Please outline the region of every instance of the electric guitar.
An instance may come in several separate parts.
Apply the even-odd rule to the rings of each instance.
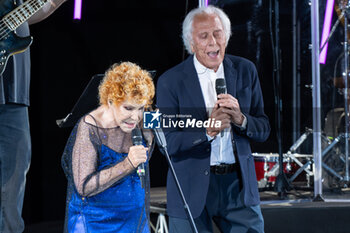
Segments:
[[[30,36],[24,37],[20,37],[16,35],[15,31],[18,27],[29,19],[33,15],[45,5],[49,0],[29,0],[20,5],[16,7],[15,1],[11,0],[0,0],[0,60],[0,75],[2,75],[4,71],[8,61],[9,57],[17,53],[20,53],[24,51],[31,45],[33,38]]]

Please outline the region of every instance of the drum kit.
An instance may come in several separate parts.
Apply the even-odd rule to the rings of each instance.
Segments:
[[[258,184],[259,189],[268,189],[273,188],[279,171],[279,166],[278,159],[279,155],[276,153],[265,154],[263,153],[253,153],[255,164],[255,168]],[[304,182],[308,186],[310,186],[310,178],[313,174],[309,166],[311,163],[307,162],[312,160],[312,155],[308,154],[294,154],[293,156],[301,163],[299,160],[306,162],[308,167],[305,170],[305,174],[299,176],[297,181]],[[294,176],[298,170],[299,165],[287,154],[284,154],[283,163],[283,171],[291,180],[292,176],[294,181],[298,176]],[[300,167],[304,167],[304,163],[303,165]]]
[[[338,20],[334,25],[326,42],[328,42],[339,23],[341,22],[344,28],[344,39],[343,46],[344,50],[335,63],[335,71],[337,67],[338,61],[342,61],[341,77],[337,77],[335,72],[333,82],[334,86],[344,98],[344,108],[335,108],[327,113],[321,138],[322,150],[322,180],[324,189],[338,189],[350,186],[349,169],[350,115],[349,117],[350,101],[350,87],[349,51],[348,44],[350,41],[350,33],[348,19],[350,16],[350,1],[339,0],[335,2],[335,10],[338,16]],[[283,154],[283,170],[290,184],[294,186],[313,187],[314,165],[312,151],[309,153],[300,154],[302,144],[312,144],[309,135],[313,134],[313,129],[306,129],[305,131],[289,149],[287,153]],[[280,171],[279,166],[279,155],[276,153],[265,154],[261,153],[253,153],[255,164],[255,168],[259,189],[271,189],[275,184],[277,175]],[[320,47],[321,52],[326,43]]]
[[[341,133],[335,137],[327,136],[323,133],[321,137],[322,145],[322,166],[324,171],[322,178],[324,188],[329,189],[337,189],[347,187],[347,182],[345,178],[346,161],[344,155],[345,151],[344,142],[345,140],[344,133]],[[289,183],[295,187],[309,189],[313,187],[314,168],[313,163],[314,162],[312,153],[306,153],[302,154],[297,152],[303,143],[311,144],[310,139],[313,138],[308,136],[313,134],[312,129],[306,128],[305,133],[301,135],[299,139],[291,146],[287,152],[283,154],[283,172],[285,173]],[[279,174],[279,155],[276,153],[253,153],[256,175],[260,191],[270,190],[274,187],[277,175]],[[330,122],[327,117],[325,128],[329,127]],[[328,115],[332,116],[333,111],[328,114]]]
[[[297,153],[297,151],[303,143],[307,141],[309,135],[312,134],[312,130],[307,128],[305,133],[289,148],[288,152],[283,154],[283,172],[285,173],[289,183],[297,184],[300,186],[309,188],[312,187],[313,168],[312,166],[313,162],[313,158],[312,154],[303,154]],[[276,178],[280,170],[279,167],[279,154],[275,153],[266,154],[260,153],[253,153],[255,165],[255,169],[259,188],[261,191],[264,190],[272,189],[275,184]]]

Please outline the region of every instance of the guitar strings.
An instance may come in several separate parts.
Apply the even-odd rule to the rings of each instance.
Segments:
[[[14,11],[12,15],[9,15],[7,18],[10,22],[11,23],[15,26],[16,26],[17,22],[12,16],[14,14],[17,14],[22,8],[27,6],[27,5],[31,6],[31,4],[33,5],[32,9],[36,10],[36,4],[39,2],[35,2],[37,0],[30,0],[23,4]],[[4,22],[4,17],[0,24],[0,34],[2,35],[0,39],[0,40],[7,36],[11,31],[11,30]],[[34,1],[34,4],[33,3]],[[21,18],[21,15],[20,16]]]
[[[40,3],[38,1],[34,0],[29,0],[29,1],[24,4],[23,4],[14,11],[13,14],[10,15],[6,18],[14,25],[12,26],[18,27],[21,23],[21,18],[25,18],[26,17],[25,14],[21,13],[21,9],[23,13],[25,9],[27,12],[30,6],[31,10],[29,10],[29,12],[30,14],[32,9],[33,11],[33,8],[35,13],[40,7]],[[20,18],[19,23],[13,15],[17,15]],[[28,9],[25,8],[27,7]],[[34,1],[34,5],[33,3]],[[43,3],[45,3],[44,1]]]
[[[25,14],[29,12],[30,15],[34,9],[35,13],[36,12],[47,2],[49,2],[46,0],[42,1],[42,6],[40,1],[34,0],[28,0],[20,6],[10,15],[6,17],[16,28],[22,24],[26,19],[28,19],[26,15]],[[0,40],[1,40],[7,36],[12,30],[4,23],[4,17],[3,17],[0,23]],[[15,15],[14,14],[18,15],[20,19],[21,17],[25,19],[24,20],[23,22],[21,19],[18,21],[11,15]]]

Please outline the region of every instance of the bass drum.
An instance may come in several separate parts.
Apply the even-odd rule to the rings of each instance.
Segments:
[[[342,132],[344,132],[344,118],[345,114],[344,112],[344,108],[336,108],[329,111],[326,116],[325,122],[324,133],[329,137],[336,138]]]
[[[276,180],[277,174],[278,176],[279,168],[278,163],[279,155],[275,153],[266,154],[262,153],[253,153],[255,165],[255,169],[259,188],[269,188],[273,186]],[[293,168],[297,165],[289,161],[289,159],[284,158],[283,165],[284,172],[287,174],[290,174],[292,170],[292,166]]]
[[[335,108],[328,112],[325,121],[324,133],[333,140],[339,137],[339,141],[323,158],[323,162],[331,168],[335,172],[341,176],[345,176],[345,142],[344,137],[340,137],[345,130],[345,115],[344,108]],[[328,189],[336,189],[341,187],[344,185],[336,177],[327,171],[328,170],[323,169],[322,175],[323,181],[323,188]]]

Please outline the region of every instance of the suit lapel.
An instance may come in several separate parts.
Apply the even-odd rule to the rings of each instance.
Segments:
[[[227,93],[233,95],[231,96],[236,97],[236,93],[237,73],[236,69],[233,66],[233,64],[230,59],[226,56],[225,57],[223,62],[224,64],[224,68],[225,78],[227,89]]]
[[[223,62],[224,64],[224,69],[226,85],[227,89],[227,93],[232,95],[232,96],[236,98],[237,76],[237,71],[234,67],[232,62],[226,55]],[[235,139],[236,135],[234,132],[233,127],[231,127],[231,139],[232,141]],[[232,147],[234,152],[236,148],[233,146],[236,144],[232,143]]]
[[[182,80],[184,88],[185,88],[188,94],[189,100],[189,101],[193,103],[189,106],[196,106],[195,108],[197,112],[201,117],[202,119],[206,119],[207,115],[205,109],[206,109],[203,95],[201,89],[200,83],[194,66],[193,59],[193,55],[187,58],[184,68],[184,73],[186,77]]]

